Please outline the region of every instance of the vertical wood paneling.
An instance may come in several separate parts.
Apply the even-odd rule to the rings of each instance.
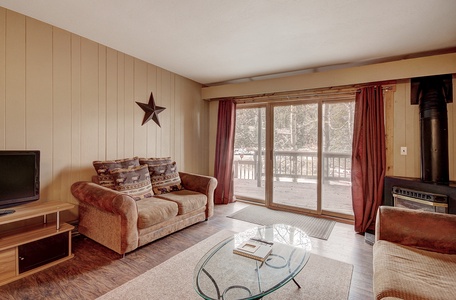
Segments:
[[[26,99],[25,88],[26,84],[25,77],[26,64],[25,55],[25,38],[26,34],[25,27],[26,20],[24,16],[8,10],[6,16],[6,60],[7,64],[5,68],[6,72],[5,105],[6,114],[5,119],[5,149],[22,149],[26,148],[26,125],[25,121]]]
[[[125,122],[124,126],[125,128],[125,134],[124,138],[125,150],[124,157],[131,157],[135,156],[134,149],[134,109],[133,105],[134,101],[134,60],[131,56],[125,55],[125,82],[124,80],[125,87],[124,109]]]
[[[71,125],[71,111],[71,34],[60,29],[54,28],[53,33],[53,64],[53,138],[53,179],[51,192],[50,196],[51,200],[58,200],[68,202],[75,202],[67,193],[71,185],[70,166],[72,146],[71,141]]]
[[[52,26],[10,11],[0,7],[0,149],[25,149],[35,148],[42,151],[42,200],[60,200],[78,203],[70,194],[70,185],[79,180],[89,180],[94,173],[92,160],[131,157],[135,155],[153,157],[164,155],[178,155],[179,170],[195,172],[205,165],[206,157],[194,156],[208,143],[208,137],[200,135],[202,123],[197,119],[206,117],[200,96],[201,85],[109,48]],[[147,102],[151,91],[156,95],[157,105],[166,107],[165,113],[159,115],[163,127],[159,129],[153,121],[141,127],[143,112],[134,101]],[[77,208],[72,217],[77,218]]]
[[[125,55],[122,53],[118,53],[118,74],[117,78],[118,82],[117,107],[117,124],[118,131],[117,138],[119,142],[118,145],[118,157],[127,157],[126,153],[125,144],[125,84]]]
[[[421,161],[420,157],[421,155],[420,134],[419,105],[410,105],[408,111],[411,116],[413,126],[407,129],[411,132],[409,134],[412,138],[410,139],[411,151],[408,151],[407,157],[408,163],[407,167],[409,168],[410,172],[410,177],[421,177]],[[407,99],[410,99],[410,94],[411,90],[409,88]]]
[[[173,136],[174,142],[174,152],[173,154],[180,167],[183,167],[182,163],[183,161],[183,153],[182,146],[183,142],[182,138],[183,132],[183,121],[184,111],[182,102],[184,93],[182,87],[182,82],[184,79],[180,76],[175,76],[175,89],[174,87],[175,95],[174,118],[173,116],[174,123],[174,132]]]
[[[405,90],[405,84],[399,82],[396,87],[394,106],[394,139],[394,146],[393,150],[394,154],[394,172],[396,176],[405,176],[406,163],[405,156],[400,155],[400,147],[405,146],[406,141],[405,122],[406,101],[405,98],[406,91]]]
[[[159,68],[157,68],[156,83],[156,88],[155,99],[161,99],[162,97],[162,87],[163,89],[162,83],[163,69]],[[155,127],[156,137],[156,141],[157,141],[155,149],[155,155],[158,157],[162,157],[168,155],[167,153],[162,153],[161,148],[162,136],[162,132],[159,127]],[[159,105],[162,106],[164,105]]]
[[[386,175],[390,176],[394,175],[394,115],[394,95],[396,88],[394,85],[394,90],[388,90],[384,92],[385,118],[385,124],[386,158]]]
[[[169,92],[169,103],[167,108],[170,122],[169,123],[169,147],[168,151],[172,157],[176,157],[176,145],[174,136],[176,135],[176,124],[175,120],[178,119],[175,114],[176,110],[176,100],[175,91],[176,87],[175,85],[176,75],[172,73],[170,73]]]
[[[117,51],[109,48],[107,50],[107,56],[106,73],[107,77],[106,82],[106,106],[106,158],[110,159],[118,157],[118,138],[117,138],[119,122],[118,121],[118,62]]]
[[[202,105],[207,108],[207,102],[199,101],[194,97],[201,97],[200,90],[192,90],[193,82],[189,81],[182,81],[182,88],[187,91],[182,95],[182,99],[181,103],[183,111],[185,111],[185,115],[183,117],[183,129],[181,149],[183,153],[183,170],[188,169],[195,170],[196,173],[204,167],[207,173],[207,159],[201,160],[205,153],[200,150],[207,146],[207,142],[201,144],[193,142],[196,137],[197,141],[202,135],[202,121],[206,124],[208,116],[207,114],[207,110],[200,110]],[[201,165],[197,163],[201,161]]]
[[[181,126],[182,126],[181,130],[182,134],[181,133],[182,139],[180,145],[183,157],[180,168],[184,170],[187,169],[191,169],[190,161],[186,161],[186,157],[194,157],[193,148],[194,146],[191,140],[191,135],[193,131],[193,126],[194,120],[192,120],[186,116],[184,116],[181,121]],[[192,109],[192,103],[189,98],[191,97],[187,94],[181,93],[180,105],[182,110],[189,113]],[[184,87],[186,83],[182,83],[182,87]]]
[[[98,74],[98,45],[95,43],[86,39],[81,39],[81,97],[80,101],[81,105],[81,120],[80,124],[81,130],[81,139],[80,143],[81,149],[81,161],[90,164],[93,160],[102,159],[98,156],[100,144],[106,141],[99,141],[98,138],[99,127],[98,96],[99,89],[98,82],[99,78]],[[90,174],[92,170],[84,170],[84,177]]]
[[[156,129],[159,130],[161,138],[159,144],[160,148],[159,152],[160,152],[162,156],[172,156],[170,144],[171,134],[171,120],[170,111],[172,110],[171,103],[170,87],[171,79],[171,73],[165,70],[162,70],[161,83],[161,93],[160,98],[155,99],[158,106],[161,106],[166,108],[163,112],[159,114],[159,119],[162,126]],[[156,126],[153,122],[151,125]]]
[[[404,156],[405,162],[405,176],[410,177],[419,177],[420,173],[420,166],[416,164],[416,156],[420,156],[419,135],[419,131],[416,130],[419,129],[419,115],[418,106],[414,105],[411,105],[411,100],[410,95],[411,89],[410,80],[408,80],[403,84],[404,94],[404,100],[405,116],[404,115],[405,123],[405,142],[404,144],[407,148],[407,154],[408,155]]]
[[[81,167],[90,164],[90,162],[82,162],[81,159],[81,38],[73,34],[71,37],[71,150],[71,160],[72,172],[71,181],[75,182],[82,179],[84,173]]]
[[[209,136],[212,137],[209,142],[209,174],[214,175],[215,161],[216,139],[217,125],[218,105],[218,101],[214,101],[209,103],[210,116],[209,119]]]
[[[135,59],[134,62],[134,96],[130,100],[133,107],[134,118],[133,119],[135,128],[134,135],[134,155],[138,156],[143,157],[147,156],[147,126],[155,122],[150,121],[142,126],[142,121],[144,116],[144,112],[135,102],[148,103],[147,82],[147,65],[145,62]]]
[[[106,145],[107,141],[106,136],[106,128],[107,110],[106,87],[106,51],[107,51],[106,47],[102,45],[98,45],[98,139],[99,143],[98,152],[98,159],[104,159],[106,156]]]
[[[198,126],[198,132],[199,136],[203,137],[204,136],[208,136],[209,132],[209,109],[208,104],[204,101],[200,101],[195,99],[201,99],[202,97],[201,93],[201,89],[194,89],[195,95],[193,95],[195,104],[198,106],[198,110],[197,114],[199,114],[200,118],[197,118]],[[207,143],[198,145],[198,150],[200,154],[200,159],[209,157],[209,153],[208,144]],[[208,172],[208,162],[205,158],[204,163],[197,164],[198,173],[204,173]]]
[[[0,149],[4,149],[5,147],[6,128],[5,124],[6,120],[6,97],[5,93],[6,87],[6,9],[0,7]]]
[[[147,132],[147,152],[146,157],[156,157],[157,137],[157,126],[146,126]],[[155,98],[157,95],[157,67],[153,65],[148,64],[147,76],[148,98],[152,91]]]
[[[40,194],[41,198],[47,200],[50,196],[50,188],[53,178],[52,170],[53,150],[53,116],[52,73],[52,28],[51,26],[27,17],[26,22],[26,110],[25,118],[26,134],[26,147],[29,149],[37,149],[41,151],[41,163],[40,176],[41,190]]]
[[[200,137],[209,136],[209,107],[208,103],[204,101],[194,100],[199,106],[199,112],[200,117],[196,119],[199,121],[199,131]],[[206,174],[209,169],[209,163],[207,158],[209,157],[209,153],[208,142],[203,144],[199,144],[199,150],[201,154],[200,158],[201,162],[197,164],[198,168],[198,173],[202,173]],[[196,89],[196,88],[192,90],[194,90],[196,94],[194,95],[195,99],[201,99],[202,97],[201,93],[201,89]],[[193,86],[196,85],[192,82]]]

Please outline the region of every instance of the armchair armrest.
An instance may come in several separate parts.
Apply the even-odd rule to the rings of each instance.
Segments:
[[[381,206],[378,211],[376,222],[376,240],[384,240],[404,245],[436,252],[456,254],[456,215],[428,212],[388,206]]]
[[[212,216],[214,212],[214,192],[216,187],[218,183],[215,177],[200,175],[196,174],[183,172],[179,172],[180,178],[181,178],[181,182],[185,189],[186,189],[204,194],[207,196],[207,200],[206,219]]]

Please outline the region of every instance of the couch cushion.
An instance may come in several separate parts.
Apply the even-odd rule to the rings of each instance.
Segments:
[[[157,195],[168,193],[174,191],[178,191],[183,189],[179,175],[177,170],[176,161],[171,163],[149,166],[150,175],[154,194]]]
[[[456,299],[456,255],[452,254],[445,254],[427,251],[400,245],[383,240],[375,241],[373,252],[373,264],[374,272],[373,276],[374,286],[374,293],[375,299],[382,299],[386,297],[395,297],[403,299]]]
[[[118,168],[127,169],[139,166],[139,160],[137,156],[132,158],[128,158],[115,160],[97,161],[93,161],[93,165],[97,173],[98,177],[98,184],[109,188],[114,189],[115,183],[114,185],[114,180],[110,172],[111,171]]]
[[[147,198],[136,201],[138,210],[138,228],[141,229],[157,224],[172,218],[176,216],[178,212],[178,207],[176,203],[159,199],[153,197],[151,198]]]
[[[124,193],[129,195],[136,200],[139,200],[145,198],[152,197],[153,195],[149,172],[147,165],[140,166],[134,167],[130,169],[116,169],[109,171],[113,177],[115,185],[114,189],[119,192]]]
[[[160,195],[156,195],[155,197],[163,199],[174,202],[178,205],[178,211],[179,215],[187,213],[202,207],[207,204],[207,199],[206,195],[196,192],[188,190],[182,190]]]

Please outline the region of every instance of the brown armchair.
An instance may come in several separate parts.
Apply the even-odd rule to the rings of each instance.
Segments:
[[[376,223],[375,242],[373,252],[373,286],[375,299],[393,298],[404,299],[456,299],[456,215],[427,212],[395,207],[381,206],[378,211]]]

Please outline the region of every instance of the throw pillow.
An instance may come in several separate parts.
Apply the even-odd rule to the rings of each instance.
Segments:
[[[184,189],[181,183],[180,177],[177,170],[176,161],[171,163],[164,164],[153,166],[149,166],[150,175],[154,194],[157,195],[168,193],[174,191],[182,190]]]
[[[98,161],[93,161],[93,165],[97,173],[98,179],[98,183],[103,186],[113,189],[115,188],[114,180],[110,172],[111,170],[118,169],[127,169],[135,167],[140,165],[138,157],[134,157],[132,158],[128,158],[116,160]]]
[[[127,169],[136,167],[140,165],[139,162],[139,158],[137,157],[134,157],[132,158],[119,159],[115,161],[119,163],[120,163],[122,167],[122,168]]]
[[[139,163],[142,165],[147,164],[149,167],[154,166],[165,164],[172,163],[171,157],[164,157],[160,158],[139,158]]]
[[[150,176],[147,165],[142,165],[144,166],[139,166],[128,169],[115,169],[110,171],[115,183],[115,190],[129,195],[136,200],[152,197],[152,188],[150,178]]]

